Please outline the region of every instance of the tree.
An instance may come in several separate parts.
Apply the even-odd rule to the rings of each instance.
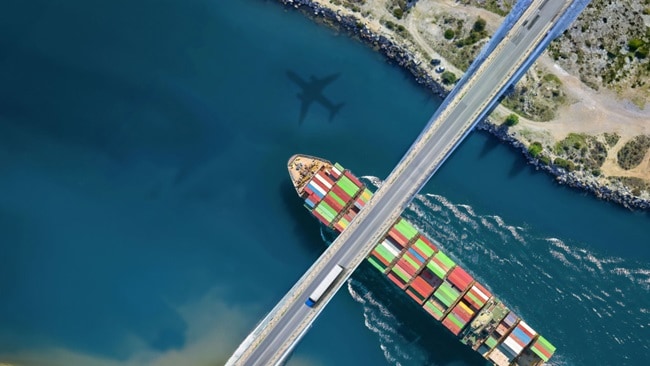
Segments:
[[[448,71],[444,71],[441,76],[442,80],[444,84],[452,84],[456,82],[458,80],[457,79],[456,75],[452,72]]]
[[[504,122],[506,126],[510,127],[513,126],[517,125],[519,123],[519,119],[518,115],[514,114],[511,114],[507,116]]]
[[[535,158],[539,156],[543,149],[543,148],[540,142],[533,142],[529,147],[528,151],[533,158]]]
[[[473,26],[473,30],[478,33],[482,33],[485,30],[486,22],[483,18],[479,17],[475,22]]]
[[[444,33],[444,37],[445,39],[450,40],[454,38],[455,37],[455,33],[454,30],[450,29],[446,29]]]

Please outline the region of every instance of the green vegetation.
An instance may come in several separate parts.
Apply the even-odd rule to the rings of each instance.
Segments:
[[[540,154],[538,157],[538,160],[542,163],[546,165],[550,165],[551,162],[550,157],[544,154]]]
[[[631,169],[639,165],[642,161],[650,147],[650,137],[645,135],[639,135],[627,142],[619,151],[617,155],[617,161],[619,166],[624,169],[627,170]]]
[[[619,141],[620,137],[621,136],[616,133],[604,133],[604,138],[607,144],[611,147],[615,146],[618,141]]]
[[[586,135],[574,133],[570,133],[565,139],[560,141],[555,144],[554,152],[558,155],[568,152],[573,149],[578,150],[582,149],[582,148],[587,146]]]
[[[395,8],[393,11],[393,15],[398,19],[402,19],[404,13],[402,9],[400,8]]]
[[[510,127],[513,126],[517,125],[519,122],[519,116],[515,114],[511,114],[507,116],[504,122],[506,126]]]
[[[570,172],[574,171],[576,168],[575,164],[572,161],[557,157],[554,161],[554,165],[555,165],[566,170]]]
[[[475,44],[475,43],[484,38],[487,37],[487,31],[485,30],[486,22],[483,18],[479,17],[474,23],[469,35],[463,39],[457,41],[456,44],[457,47],[462,47]]]
[[[549,83],[553,83],[557,84],[562,85],[562,83],[558,76],[555,75],[551,73],[547,73],[542,79],[543,81]]]
[[[556,161],[555,164],[564,168],[570,171],[577,169],[581,169],[587,171],[593,171],[600,168],[604,162],[607,156],[607,149],[605,145],[594,137],[583,134],[570,133],[566,138],[556,143],[553,150],[555,154],[561,157],[558,164]],[[565,160],[571,163],[571,166],[564,162]]]
[[[457,80],[457,76],[452,72],[448,71],[444,71],[441,76],[443,83],[448,84],[448,85],[451,84],[455,83]]]
[[[628,49],[632,52],[636,51],[639,48],[644,45],[643,39],[635,38],[628,41]]]
[[[533,158],[537,158],[541,153],[543,151],[543,147],[541,143],[539,142],[534,142],[532,143],[531,143],[528,149],[528,151]]]
[[[444,38],[448,40],[455,38],[455,34],[454,30],[449,28],[450,29],[446,29],[444,33]]]

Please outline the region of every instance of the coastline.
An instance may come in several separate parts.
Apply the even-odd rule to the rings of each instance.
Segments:
[[[434,78],[432,74],[421,65],[426,64],[424,60],[418,60],[414,52],[409,51],[407,45],[402,45],[381,34],[373,32],[363,20],[351,15],[346,15],[315,0],[277,0],[287,8],[293,8],[301,11],[306,15],[315,20],[326,24],[351,36],[360,40],[403,68],[411,73],[417,83],[424,86],[442,99],[451,91]],[[610,185],[600,184],[598,180],[583,173],[570,172],[550,164],[545,164],[530,154],[526,145],[509,132],[507,127],[495,123],[488,117],[479,123],[477,128],[487,132],[518,149],[530,164],[549,173],[555,177],[556,182],[591,193],[597,198],[613,202],[631,210],[650,210],[650,199],[646,199],[633,195],[629,188],[621,184]]]

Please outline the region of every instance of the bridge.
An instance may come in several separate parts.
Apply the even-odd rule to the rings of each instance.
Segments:
[[[480,55],[431,119],[424,130],[372,198],[350,224],[238,347],[226,365],[280,365],[286,361],[297,344],[332,297],[398,218],[413,198],[472,129],[494,106],[507,87],[516,82],[557,34],[557,25],[562,23],[574,4],[574,0],[528,0],[529,5],[516,16],[512,24],[504,24],[484,52]],[[305,301],[327,274],[338,264],[345,269],[326,294],[312,308],[305,305]]]

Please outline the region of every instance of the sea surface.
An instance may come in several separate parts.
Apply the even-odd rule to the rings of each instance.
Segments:
[[[63,1],[5,1],[0,4],[0,363],[19,365],[221,365],[252,328],[326,247],[317,222],[303,207],[288,179],[286,161],[293,153],[308,153],[339,162],[375,186],[381,183],[441,102],[373,50],[272,1],[164,0]],[[473,132],[419,195],[405,214],[529,323],[558,347],[552,365],[650,365],[650,214],[626,210],[576,190],[557,185],[551,177],[528,166],[516,151],[484,133]],[[331,303],[297,349],[289,365],[485,365],[485,361],[464,346],[367,265],[363,265]],[[286,76],[289,70],[304,79],[339,74],[338,78],[323,90],[326,97],[345,106],[330,122],[327,109],[314,104],[300,125],[300,89]]]

